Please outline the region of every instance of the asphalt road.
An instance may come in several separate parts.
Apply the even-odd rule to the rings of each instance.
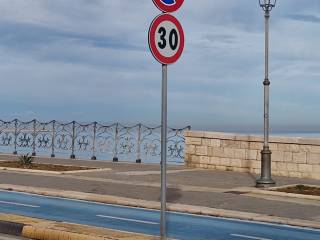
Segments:
[[[158,235],[159,231],[159,212],[152,210],[133,208],[82,201],[18,193],[16,192],[0,191],[0,212],[9,213],[51,220],[69,222],[132,232],[142,233],[152,235]],[[320,230],[305,229],[288,226],[236,220],[177,213],[170,212],[168,215],[168,233],[169,237],[177,239],[194,240],[233,240],[237,239],[270,240],[320,240]]]

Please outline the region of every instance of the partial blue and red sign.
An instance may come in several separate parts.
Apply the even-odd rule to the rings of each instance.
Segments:
[[[180,8],[184,2],[184,0],[153,0],[154,4],[158,7],[157,8],[163,12],[174,12]]]

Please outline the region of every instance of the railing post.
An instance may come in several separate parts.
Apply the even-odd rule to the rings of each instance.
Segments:
[[[53,119],[52,126],[52,133],[51,140],[52,138],[51,149],[52,147],[51,157],[54,158],[55,156],[55,125],[56,121],[54,120]]]
[[[93,135],[93,144],[92,148],[93,154],[91,158],[92,160],[96,160],[97,159],[95,154],[96,152],[96,134],[97,122],[94,122]]]
[[[18,133],[17,134],[18,128],[17,130],[18,126],[18,121],[16,118],[14,121],[14,129],[15,127],[14,132],[14,150],[13,154],[16,155],[17,155],[17,139],[18,135],[17,137]]]
[[[34,119],[33,122],[33,135],[32,133],[33,137],[33,141],[32,146],[33,150],[32,152],[32,156],[36,156],[36,119]]]
[[[142,125],[140,122],[138,129],[137,144],[137,156],[136,163],[140,163],[142,162],[141,157],[141,131]]]
[[[117,155],[118,149],[118,143],[119,131],[118,127],[119,125],[117,122],[116,126],[114,140],[115,141],[114,144],[113,160],[113,162],[118,162],[119,160]]]
[[[75,132],[75,121],[73,121],[72,124],[72,144],[71,148],[72,152],[70,157],[71,159],[75,159],[75,137],[76,139]]]

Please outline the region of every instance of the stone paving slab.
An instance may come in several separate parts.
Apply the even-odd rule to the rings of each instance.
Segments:
[[[198,186],[205,187],[222,188],[253,187],[255,186],[255,181],[259,176],[254,174],[248,173],[240,173],[223,171],[207,170],[203,170],[195,169],[195,170],[186,172],[182,171],[173,173],[168,172],[168,181],[170,184]],[[100,172],[102,173],[90,173],[78,174],[76,175],[84,176],[97,177],[119,179],[129,179],[136,181],[156,182],[160,182],[160,172],[157,174],[149,174],[137,176],[133,175],[129,177],[118,173],[114,175],[114,172],[106,173]],[[320,185],[320,180],[294,178],[278,177],[274,177],[274,179],[277,183],[278,186],[287,185],[297,184]]]

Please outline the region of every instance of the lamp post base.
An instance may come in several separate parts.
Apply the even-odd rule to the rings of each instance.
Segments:
[[[256,182],[256,187],[259,188],[266,188],[275,186],[275,184],[276,184],[274,180],[270,179],[258,179]]]
[[[272,152],[269,149],[269,147],[264,146],[263,150],[261,152],[261,178],[256,181],[256,187],[259,188],[264,188],[271,187],[275,185],[275,181],[271,178],[271,156]]]

